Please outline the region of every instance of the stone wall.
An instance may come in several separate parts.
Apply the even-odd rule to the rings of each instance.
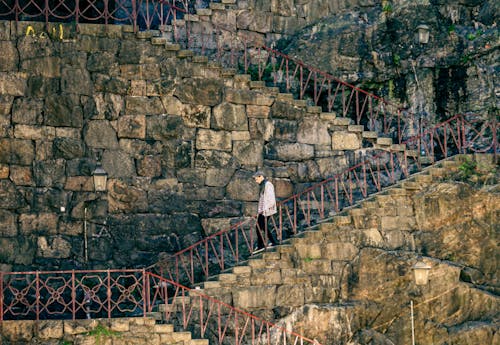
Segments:
[[[260,83],[250,81],[249,75],[234,75],[234,70],[225,70],[177,46],[138,38],[125,26],[80,25],[78,34],[71,25],[45,27],[40,23],[20,22],[18,26],[9,22],[0,22],[0,45],[4,53],[0,58],[0,220],[1,263],[4,270],[38,268],[128,267],[151,264],[159,252],[175,252],[208,234],[256,213],[257,187],[250,177],[257,168],[263,168],[275,182],[278,198],[287,197],[312,181],[318,181],[347,166],[355,157],[347,153],[372,145],[363,141],[366,136],[361,126],[351,126],[349,120],[307,105]],[[91,176],[98,160],[109,175],[106,193],[95,193]]]

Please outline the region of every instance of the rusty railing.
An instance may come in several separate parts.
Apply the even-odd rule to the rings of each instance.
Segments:
[[[192,331],[193,337],[207,338],[218,344],[321,344],[292,331],[235,308],[225,303],[142,269],[138,270],[45,271],[27,272],[0,272],[0,321],[9,320],[75,319],[106,318],[125,316],[146,317],[148,313],[158,309],[162,311],[164,321],[174,324],[176,330]]]
[[[374,154],[367,154],[362,161],[351,167],[346,168],[328,179],[314,185],[278,203],[278,213],[273,217],[268,225],[281,241],[302,231],[320,221],[327,219],[371,194],[395,183],[422,169],[422,158],[433,161],[440,160],[459,153],[478,152],[498,153],[498,124],[495,119],[483,123],[473,116],[458,115],[448,120],[426,129],[419,129],[418,134],[404,142],[406,149],[402,151],[384,150],[374,150]],[[255,216],[244,220],[226,229],[217,232],[152,266],[160,274],[175,282],[186,284],[194,284],[198,282],[248,259],[251,254],[257,231],[266,232],[256,226]]]

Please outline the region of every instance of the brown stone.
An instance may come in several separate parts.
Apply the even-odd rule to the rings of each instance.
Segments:
[[[118,138],[131,138],[144,139],[146,136],[146,116],[142,115],[135,115],[133,116],[120,116],[118,120]]]

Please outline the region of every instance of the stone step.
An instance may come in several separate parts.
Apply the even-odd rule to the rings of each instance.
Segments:
[[[189,343],[189,345],[209,345],[209,340],[207,339],[191,339]]]
[[[398,151],[402,152],[406,150],[406,145],[402,144],[392,144],[390,147],[391,151]]]
[[[294,98],[293,99],[293,94],[289,93],[279,93],[277,96],[277,100],[285,101],[286,100],[293,100]]]
[[[151,38],[151,43],[154,45],[165,45],[167,43],[167,39],[163,37],[155,37]]]
[[[152,31],[139,31],[136,33],[136,37],[139,39],[150,39],[154,36],[153,35]]]
[[[391,146],[393,144],[392,139],[393,138],[378,137],[376,141],[377,146],[378,145],[385,146]]]
[[[177,57],[182,59],[183,58],[191,57],[194,56],[194,52],[190,50],[179,50],[177,53]]]
[[[418,157],[419,155],[419,151],[417,150],[405,150],[406,155],[410,157]]]
[[[236,74],[234,77],[235,82],[251,82],[251,75],[247,74]]]
[[[199,55],[195,55],[194,57],[193,55],[192,62],[195,63],[208,63],[208,57],[206,56]]]
[[[349,126],[352,122],[353,121],[349,118],[345,117],[334,117],[336,118],[332,119],[332,124],[338,126]]]
[[[165,44],[165,49],[171,51],[180,51],[181,47],[180,48],[180,44],[168,43]]]
[[[216,281],[207,281],[203,282],[203,289],[210,289],[217,288],[221,286],[221,283],[219,281],[215,280]]]
[[[292,103],[294,104],[292,105],[303,108],[307,107],[307,102],[306,100],[294,99]]]
[[[224,68],[222,71],[222,76],[225,77],[232,77],[236,75],[237,71],[235,68]]]
[[[184,16],[184,20],[186,21],[195,22],[199,22],[200,20],[199,16],[196,14],[185,14]]]
[[[332,120],[336,119],[336,113],[330,112],[322,112],[320,115],[320,119],[327,121],[334,121]]]
[[[348,129],[347,127],[348,132],[361,133],[363,132],[364,126],[362,125],[348,125]]]
[[[224,10],[226,9],[225,4],[221,3],[216,3],[210,2],[209,4],[209,8],[212,10]]]
[[[253,89],[261,89],[265,87],[266,86],[264,81],[250,81],[250,88]]]
[[[352,220],[350,215],[337,215],[333,217],[332,222],[337,225],[347,225],[351,224],[351,220]]]
[[[121,26],[122,32],[127,33],[133,33],[134,31],[134,26],[132,25],[123,25]]]
[[[442,177],[446,175],[448,171],[445,168],[441,167],[431,167],[428,171],[431,176],[438,177]]]
[[[200,8],[196,9],[196,14],[199,16],[211,16],[212,14],[212,10],[209,8]]]
[[[323,109],[319,106],[307,106],[307,110],[306,108],[307,113],[316,114],[321,114],[322,110]]]
[[[362,138],[369,139],[377,139],[378,135],[377,136],[377,132],[373,131],[363,131],[362,134]]]
[[[153,319],[157,321],[162,321],[163,319],[163,315],[160,311],[157,311],[153,312],[147,312],[145,316]]]

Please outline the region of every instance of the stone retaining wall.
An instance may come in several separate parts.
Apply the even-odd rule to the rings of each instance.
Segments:
[[[285,198],[312,181],[318,181],[346,167],[355,158],[353,152],[363,152],[368,140],[377,140],[349,121],[293,99],[292,94],[281,94],[276,90],[251,81],[249,75],[237,75],[172,44],[153,44],[150,39],[139,39],[125,26],[81,25],[77,34],[73,25],[51,25],[47,30],[42,23],[24,22],[19,23],[1,22],[0,27],[0,102],[0,237],[2,270],[22,270],[34,267],[56,269],[93,267],[97,268],[130,267],[151,264],[160,252],[174,252],[216,230],[229,227],[231,223],[255,214],[258,187],[250,177],[257,168],[263,168],[275,183],[278,197]],[[91,176],[99,159],[109,176],[106,193],[95,193]],[[85,262],[85,234],[87,238],[87,253],[89,264]]]

